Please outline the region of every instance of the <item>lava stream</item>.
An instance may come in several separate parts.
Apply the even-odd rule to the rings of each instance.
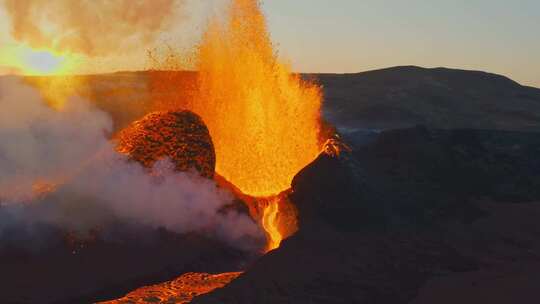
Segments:
[[[267,232],[269,240],[267,246],[267,251],[270,251],[279,247],[283,237],[279,229],[277,218],[279,211],[279,201],[276,199],[271,199],[263,210],[262,220],[261,220],[263,228]]]

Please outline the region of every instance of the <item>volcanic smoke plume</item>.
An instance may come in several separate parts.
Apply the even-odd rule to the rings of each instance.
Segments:
[[[159,177],[148,173],[148,169],[135,162],[130,162],[126,156],[118,153],[107,137],[113,126],[108,115],[81,99],[71,99],[62,111],[57,111],[47,106],[36,91],[23,85],[15,78],[0,80],[0,103],[2,107],[0,114],[0,220],[0,239],[4,237],[3,231],[7,224],[11,231],[17,231],[18,225],[23,230],[25,225],[44,224],[66,229],[86,230],[101,225],[105,218],[99,218],[89,221],[88,214],[94,209],[107,210],[112,216],[142,225],[165,228],[178,233],[197,232],[219,238],[248,250],[262,236],[259,229],[249,216],[226,207],[234,200],[230,193],[217,187],[214,181],[200,176],[197,171],[179,172],[174,163],[167,158],[161,158],[153,164],[153,169],[160,172]],[[36,206],[47,206],[47,212],[29,212]],[[70,199],[78,197],[91,198],[86,200]]]
[[[83,1],[61,0],[5,0],[5,6],[11,20],[11,29],[12,35],[16,40],[26,43],[34,48],[43,48],[52,49],[57,51],[81,53],[90,56],[105,56],[120,51],[125,52],[147,45],[155,40],[164,29],[168,27],[175,13],[183,4],[183,0],[101,0]]]

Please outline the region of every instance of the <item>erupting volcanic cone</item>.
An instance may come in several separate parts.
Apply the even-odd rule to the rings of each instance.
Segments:
[[[158,112],[150,113],[140,120],[136,121],[118,134],[117,141],[117,151],[129,155],[130,159],[137,161],[146,167],[151,168],[157,160],[169,157],[178,171],[187,171],[195,168],[202,176],[210,178],[214,177],[216,157],[213,144],[207,127],[199,116],[189,111],[180,111],[178,112]]]

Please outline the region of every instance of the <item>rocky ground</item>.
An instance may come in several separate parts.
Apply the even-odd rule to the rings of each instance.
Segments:
[[[299,208],[300,230],[277,250],[259,259],[237,279],[225,287],[195,299],[192,303],[409,303],[441,303],[452,298],[462,303],[483,303],[500,295],[499,300],[525,297],[519,290],[527,290],[530,304],[540,296],[528,282],[521,286],[519,282],[537,278],[535,270],[540,260],[540,225],[536,219],[540,213],[540,196],[535,187],[540,180],[540,167],[534,156],[539,149],[540,134],[466,130],[450,131],[415,128],[380,133],[369,145],[357,146],[353,153],[342,153],[338,159],[323,155],[296,176],[290,200]],[[508,288],[495,288],[501,285],[501,276],[509,282]],[[468,285],[472,281],[479,289]],[[493,288],[492,294],[484,292]]]
[[[130,236],[115,236],[113,240],[102,239],[84,240],[65,240],[66,236],[63,230],[48,236],[57,238],[57,243],[50,240],[45,248],[33,249],[21,249],[20,244],[14,245],[5,244],[1,250],[0,259],[2,266],[2,272],[0,276],[1,295],[2,303],[89,303],[100,300],[117,298],[138,287],[175,278],[178,274],[195,271],[204,272],[222,272],[240,267],[240,263],[246,259],[241,252],[232,250],[221,244],[196,236],[179,236],[171,233],[139,228],[137,233],[132,229],[128,229]]]

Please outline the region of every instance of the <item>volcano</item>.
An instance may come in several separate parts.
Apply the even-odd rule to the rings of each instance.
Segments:
[[[163,298],[180,290],[174,281],[184,273],[194,272],[211,273],[207,282],[213,287],[224,287],[193,298],[193,303],[266,303],[284,303],[292,301],[296,303],[469,303],[491,299],[493,303],[507,303],[513,298],[529,299],[537,296],[536,287],[526,282],[536,282],[540,245],[537,240],[540,193],[540,165],[536,156],[540,145],[538,133],[525,130],[489,130],[489,125],[482,124],[482,130],[448,128],[418,127],[388,130],[372,130],[387,118],[379,117],[380,121],[363,129],[358,129],[365,121],[353,121],[330,115],[363,105],[352,103],[338,104],[338,99],[330,99],[326,113],[336,125],[342,141],[352,150],[320,155],[294,175],[291,191],[284,193],[298,213],[298,232],[281,243],[280,247],[257,259],[200,236],[189,235],[179,236],[162,229],[127,230],[124,223],[102,228],[122,235],[120,243],[111,243],[104,237],[65,239],[72,234],[45,226],[38,226],[55,242],[44,250],[36,251],[20,244],[38,244],[38,240],[13,232],[8,240],[3,234],[1,287],[3,301],[7,303],[81,303],[119,298],[140,286],[172,281],[128,295],[143,302],[151,297],[144,290]],[[506,105],[510,114],[499,113],[508,125],[516,119],[512,106],[518,108],[539,98],[538,89],[510,85],[503,95],[515,96],[516,102]],[[352,74],[350,78],[333,76],[326,84],[326,89],[336,93],[351,81],[361,81],[364,77]],[[245,271],[229,284],[211,284],[213,274]],[[146,77],[115,75],[92,76],[96,84],[118,77],[136,82]],[[119,108],[101,103],[121,124],[126,120]],[[459,104],[469,113],[481,114],[464,98]],[[84,198],[64,197],[63,201],[80,201]],[[429,109],[418,108],[423,116],[429,117]],[[424,86],[409,89],[422,95]],[[469,84],[482,93],[484,85]],[[137,114],[129,118],[133,121],[144,119]],[[30,205],[40,214],[40,205]],[[399,73],[399,69],[379,73]],[[357,94],[353,87],[346,94]],[[22,296],[30,289],[33,295]],[[445,113],[450,119],[457,114]],[[248,199],[238,194],[239,201]]]
[[[22,59],[18,67],[24,75],[57,75],[53,77],[23,77],[1,87],[0,142],[0,303],[14,304],[113,303],[288,304],[527,303],[527,298],[540,299],[536,282],[540,281],[540,160],[540,90],[523,86],[505,77],[483,72],[405,66],[356,74],[305,75],[294,72],[293,64],[282,58],[271,39],[261,0],[229,0],[221,13],[212,16],[188,55],[165,44],[165,55],[149,49],[150,70],[99,75],[60,76],[78,65],[74,51],[89,56],[116,55],[102,61],[108,71],[116,71],[118,55],[128,62],[132,42],[140,50],[158,38],[169,39],[160,31],[174,25],[172,12],[190,1],[119,1],[114,5],[105,1],[86,2],[82,11],[71,0],[54,3],[10,0],[14,28],[29,54],[39,52],[48,63],[40,73]],[[107,35],[95,35],[93,30],[111,28]]]

